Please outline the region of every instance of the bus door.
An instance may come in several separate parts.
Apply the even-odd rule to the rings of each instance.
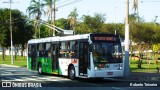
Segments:
[[[37,58],[36,49],[36,45],[31,45],[31,69],[34,70],[36,69],[36,56]]]
[[[59,51],[58,53],[59,49],[59,45],[57,44],[52,44],[52,70],[54,74],[58,74],[58,61]]]
[[[88,62],[89,64],[88,59],[88,43],[86,42],[80,42],[79,45],[79,75],[82,76],[86,76],[87,74],[87,72]]]

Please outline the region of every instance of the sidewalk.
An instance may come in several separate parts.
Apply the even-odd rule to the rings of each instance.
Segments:
[[[4,71],[10,72],[14,75],[36,75],[39,73],[36,71],[27,69],[27,67],[23,67],[14,65],[2,64],[0,64],[0,70],[2,69],[4,73]],[[0,71],[0,75],[2,72]]]
[[[154,81],[160,81],[160,73],[154,72],[147,72],[149,73],[145,72],[130,72],[130,75],[125,77],[117,78],[118,80],[131,81],[151,81],[149,80]]]
[[[0,64],[0,68],[1,66],[12,67],[22,67],[20,66],[12,65],[4,64]]]

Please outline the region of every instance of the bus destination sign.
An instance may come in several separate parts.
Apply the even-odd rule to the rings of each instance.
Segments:
[[[96,36],[92,38],[94,39],[92,40],[97,41],[111,41],[115,42],[117,40],[116,37],[108,37],[104,36],[106,37],[102,36],[104,37],[100,36],[98,37]]]

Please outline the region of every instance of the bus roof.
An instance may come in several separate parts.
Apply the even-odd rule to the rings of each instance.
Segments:
[[[74,40],[87,39],[90,37],[91,33],[87,34],[83,34],[77,35],[68,36],[64,36],[60,37],[61,36],[49,37],[37,39],[32,39],[28,41],[28,45],[29,44],[33,43],[31,44],[35,43],[39,43],[48,42],[61,41],[65,41]],[[112,35],[110,36],[116,36],[118,35],[110,34],[101,34],[104,35],[110,35],[108,36]],[[91,34],[94,35],[101,35],[99,34]]]
[[[51,37],[36,39],[32,39],[28,41],[28,44],[35,43],[39,43],[48,42],[61,41],[75,40],[82,39],[87,39],[90,34],[80,34],[82,35],[78,35],[66,36],[61,37],[57,36],[55,37]]]

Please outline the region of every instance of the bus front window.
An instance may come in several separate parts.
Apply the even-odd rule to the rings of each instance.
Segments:
[[[93,57],[94,63],[122,63],[122,52],[121,45],[118,43],[112,43],[106,42],[104,43],[93,43]]]

